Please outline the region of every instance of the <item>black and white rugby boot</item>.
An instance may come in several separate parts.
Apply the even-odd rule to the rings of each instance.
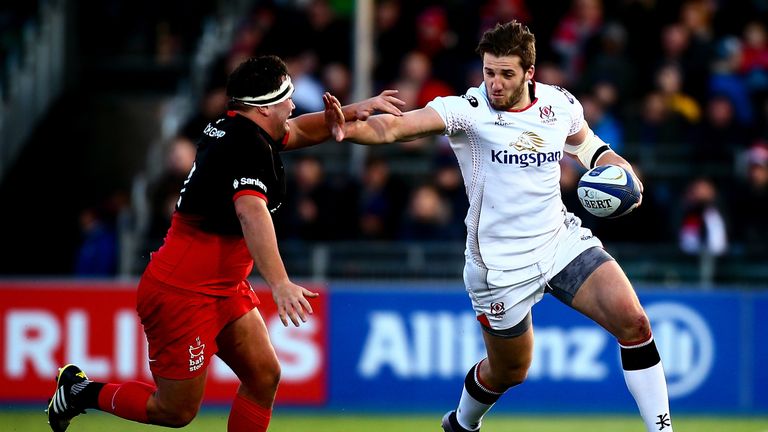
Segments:
[[[456,411],[454,410],[447,413],[443,416],[441,425],[444,432],[478,432],[481,430],[479,428],[475,430],[470,430],[466,429],[459,424],[456,417]]]
[[[90,383],[85,373],[78,367],[72,364],[69,364],[60,368],[56,381],[57,383],[55,392],[49,403],[47,410],[48,422],[53,432],[64,432],[68,427],[72,419],[80,414],[85,414],[85,410],[77,405],[74,396]]]

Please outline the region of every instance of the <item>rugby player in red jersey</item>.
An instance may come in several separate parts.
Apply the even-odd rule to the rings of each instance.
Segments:
[[[254,265],[271,290],[282,324],[299,326],[313,312],[309,300],[319,295],[290,281],[279,253],[271,213],[279,208],[285,193],[285,175],[279,152],[318,144],[330,138],[325,117],[330,111],[307,114],[289,120],[295,106],[291,99],[293,87],[284,62],[274,55],[245,60],[228,78],[229,111],[202,131],[194,164],[182,186],[171,226],[161,247],[153,255],[138,285],[137,310],[149,343],[149,362],[155,383],[128,382],[120,384],[91,381],[77,366],[70,364],[59,369],[56,390],[48,407],[48,420],[53,432],[66,431],[72,418],[92,407],[137,422],[170,427],[184,427],[197,415],[203,396],[208,366],[215,353],[235,372],[241,382],[228,419],[228,432],[259,432],[267,429],[280,376],[280,366],[263,320],[256,307],[260,303],[247,281]],[[364,119],[377,110],[400,116],[403,103],[388,90],[370,99],[343,107],[348,120]]]

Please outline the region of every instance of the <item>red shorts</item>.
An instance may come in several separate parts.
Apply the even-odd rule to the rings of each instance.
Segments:
[[[258,298],[247,281],[242,281],[231,296],[212,296],[170,286],[157,280],[150,275],[144,274],[139,282],[137,296],[137,310],[148,341],[150,369],[153,375],[168,379],[187,379],[200,375],[208,366],[213,356],[218,350],[216,339],[221,330],[228,324],[247,313],[259,304]]]

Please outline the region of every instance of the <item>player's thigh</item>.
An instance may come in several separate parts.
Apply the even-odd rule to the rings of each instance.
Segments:
[[[603,263],[592,272],[583,283],[574,296],[571,306],[595,321],[620,339],[635,336],[626,332],[633,332],[638,326],[647,326],[647,319],[636,294],[630,282],[616,261],[611,260]]]
[[[217,343],[219,350],[217,354],[233,371],[246,386],[253,387],[260,387],[262,380],[271,380],[273,376],[279,376],[280,370],[278,359],[269,338],[269,333],[259,310],[255,308],[224,327],[217,337]]]

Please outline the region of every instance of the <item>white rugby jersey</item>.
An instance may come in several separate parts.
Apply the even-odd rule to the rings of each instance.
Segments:
[[[484,85],[469,89],[464,96],[437,97],[426,105],[437,111],[446,124],[445,132],[458,159],[470,205],[465,221],[467,228],[466,254],[477,264],[493,270],[505,270],[519,268],[536,263],[549,251],[556,232],[564,223],[565,211],[559,188],[560,170],[559,161],[564,155],[564,144],[566,137],[579,131],[584,123],[582,106],[570,93],[560,87],[533,82],[529,87],[533,103],[522,110],[497,111],[490,105]]]

